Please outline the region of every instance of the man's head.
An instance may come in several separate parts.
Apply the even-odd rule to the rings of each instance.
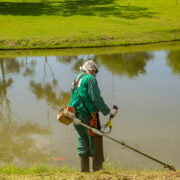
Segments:
[[[92,75],[96,76],[96,75],[98,72],[98,67],[95,62],[91,61],[93,60],[89,60],[87,61],[83,64],[84,65],[80,67],[80,71],[84,72],[88,74],[92,74]]]

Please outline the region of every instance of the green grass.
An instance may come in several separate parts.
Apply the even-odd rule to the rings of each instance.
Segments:
[[[56,174],[60,172],[67,173],[72,173],[79,172],[79,168],[71,167],[67,164],[55,165],[51,165],[47,163],[36,163],[29,165],[23,166],[19,166],[12,163],[11,164],[7,163],[6,164],[0,165],[0,174],[6,174],[8,175],[13,174],[24,175],[29,174],[34,175],[32,174],[46,173],[44,174],[51,173]],[[103,169],[106,171],[117,171],[120,169],[118,169],[116,161],[112,162],[112,160],[111,162],[108,156],[107,155],[105,161],[103,164]],[[126,170],[130,170],[129,169],[125,167]]]
[[[93,180],[98,179],[98,180],[111,179],[124,179],[132,180],[136,179],[140,180],[151,179],[172,180],[178,179],[180,176],[180,172],[179,170],[175,172],[164,170],[145,170],[141,169],[137,170],[129,169],[124,168],[120,170],[116,169],[116,170],[111,167],[113,169],[106,169],[93,173],[81,173],[79,170],[75,169],[71,169],[70,167],[66,166],[53,166],[53,167],[42,163],[42,164],[31,165],[30,167],[20,167],[22,166],[17,167],[12,164],[6,166],[4,165],[0,166],[0,179],[18,180],[33,179],[33,180],[38,179],[36,180],[43,179],[50,180],[55,179],[59,180],[66,179],[78,179],[76,180],[85,179],[89,179]]]
[[[106,46],[123,45],[147,43],[176,40],[180,40],[180,2],[175,0],[123,0],[100,0],[98,1],[92,0],[15,0],[0,0],[0,49],[16,49],[39,48],[56,48],[79,47],[87,47]]]
[[[13,164],[4,165],[0,166],[0,174],[8,174],[6,175],[13,174],[19,174],[23,175],[27,174],[31,174],[48,173],[55,173],[59,172],[70,173],[77,171],[77,169],[73,168],[71,168],[67,165],[55,166],[51,166],[47,164],[41,163],[37,163],[39,164],[33,164],[29,166],[17,166]]]
[[[97,55],[106,54],[115,54],[124,53],[139,52],[148,51],[165,50],[178,51],[180,48],[180,41],[172,41],[174,42],[169,42],[157,43],[141,45],[125,46],[106,47],[94,48],[78,48],[58,49],[53,49],[29,50],[0,50],[0,58],[10,58],[28,56],[55,56],[53,55],[60,56],[76,56],[80,54],[82,55],[93,54]]]

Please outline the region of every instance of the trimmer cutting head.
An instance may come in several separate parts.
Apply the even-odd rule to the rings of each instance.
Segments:
[[[168,168],[169,170],[176,171],[175,167],[171,165],[166,164],[164,167],[164,168]]]

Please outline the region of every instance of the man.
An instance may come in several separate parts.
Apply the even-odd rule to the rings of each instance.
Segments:
[[[80,69],[81,73],[80,71],[73,84],[71,91],[71,100],[68,106],[75,107],[75,116],[79,119],[84,123],[100,130],[101,128],[98,111],[102,112],[103,115],[107,115],[110,114],[114,116],[112,111],[110,109],[105,103],[102,97],[95,77],[98,72],[98,68],[96,64],[92,60],[86,61]],[[104,160],[103,147],[103,141],[102,136],[95,135],[91,131],[81,125],[77,125],[73,124],[77,132],[77,153],[79,154],[81,167],[81,172],[89,172],[89,156],[93,156],[93,171],[97,171],[102,168],[102,164]]]

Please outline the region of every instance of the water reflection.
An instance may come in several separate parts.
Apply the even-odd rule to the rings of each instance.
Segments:
[[[180,51],[171,51],[168,53],[168,57],[167,60],[168,66],[172,68],[173,73],[180,75]]]
[[[57,109],[58,106],[63,106],[64,104],[68,104],[70,97],[70,92],[59,91],[57,94],[56,89],[56,88],[58,84],[57,78],[56,78],[52,68],[49,62],[47,57],[45,57],[44,62],[44,66],[43,64],[44,69],[43,76],[43,81],[40,82],[30,81],[29,86],[29,88],[35,96],[36,96],[37,100],[45,99],[45,100],[53,109]],[[47,71],[49,71],[51,75],[52,79],[50,82],[47,82],[48,77],[47,75]],[[62,60],[62,62],[66,62],[66,58],[59,58],[59,60]],[[71,61],[70,59],[69,64]],[[56,59],[58,60],[58,58]]]
[[[11,59],[1,59],[1,61],[2,69],[7,73],[19,73],[20,71],[21,66],[19,62],[14,58],[9,58]]]
[[[135,53],[131,53],[111,54],[98,55],[78,56],[58,56],[57,59],[60,62],[66,64],[73,64],[72,69],[72,71],[77,72],[75,73],[79,72],[79,68],[83,63],[86,60],[92,59],[95,62],[100,66],[102,66],[104,67],[114,74],[120,75],[120,76],[124,75],[129,77],[130,78],[138,77],[139,74],[145,74],[146,72],[145,68],[147,63],[147,61],[151,60],[153,57],[153,53],[149,52],[139,52]]]
[[[82,56],[84,55],[81,55],[77,56],[59,56],[57,57],[57,61],[59,61],[61,63],[68,65],[68,64],[72,64],[72,66],[71,70],[76,73],[80,72],[79,71],[79,67],[82,66],[82,65],[85,61],[90,59],[94,61],[95,63],[99,65],[98,62],[98,57],[95,55],[90,55]]]
[[[8,70],[8,67],[10,67],[5,65],[7,65],[5,60],[1,59],[0,60],[0,65],[1,69],[2,77],[0,80],[0,108],[1,106],[0,113],[0,120],[3,119],[3,120],[7,118],[11,113],[10,102],[9,98],[7,96],[7,90],[13,83],[13,82],[12,78],[6,78],[5,66]]]
[[[57,96],[55,91],[52,89],[54,89],[54,85],[52,84],[47,83],[47,84],[36,83],[32,81],[31,81],[29,86],[30,90],[31,90],[38,100],[43,99],[45,99],[47,103],[47,104],[52,105],[50,106],[54,109],[57,109],[58,106],[62,106],[69,103],[70,97],[70,92],[66,92],[60,91],[58,96]]]
[[[36,162],[50,159],[51,156],[49,152],[38,145],[39,143],[40,142],[36,142],[35,138],[32,136],[46,136],[50,134],[52,132],[46,127],[41,127],[41,125],[37,123],[28,122],[20,123],[15,121],[15,117],[12,114],[8,113],[8,118],[5,118],[1,116],[0,120],[0,135],[1,139],[0,150],[0,158],[1,162],[11,163],[12,161],[19,162],[19,161],[24,162]]]
[[[1,140],[0,149],[0,158],[1,162],[9,162],[13,161],[20,162],[30,162],[34,161],[45,160],[51,163],[54,157],[62,157],[75,165],[77,164],[76,151],[75,153],[76,140],[75,133],[72,127],[66,127],[59,124],[55,118],[56,111],[58,107],[67,105],[70,99],[70,89],[74,78],[79,71],[79,67],[85,60],[92,59],[100,66],[100,72],[97,77],[103,91],[103,95],[109,104],[113,103],[121,105],[120,112],[117,118],[120,121],[115,121],[115,126],[112,133],[114,137],[127,138],[129,142],[142,144],[142,147],[151,152],[163,149],[166,145],[167,141],[165,141],[168,135],[168,142],[171,142],[171,148],[166,152],[173,152],[163,157],[161,153],[162,159],[167,157],[172,158],[171,154],[174,152],[174,161],[178,166],[178,152],[174,147],[180,147],[177,142],[179,137],[179,132],[175,128],[179,127],[178,93],[180,88],[178,84],[175,76],[168,72],[170,67],[175,74],[180,74],[180,66],[179,61],[180,55],[180,51],[163,51],[161,52],[141,52],[108,54],[98,55],[91,54],[85,55],[65,56],[24,57],[22,58],[0,59],[0,136]],[[154,164],[150,164],[139,157],[126,151],[121,150],[114,144],[105,140],[105,150],[109,153],[114,155],[121,163],[125,162],[127,166],[139,164],[150,165],[154,166]],[[114,99],[110,96],[111,86],[110,82],[113,74],[114,92]],[[104,83],[107,78],[108,83]],[[153,146],[158,148],[153,150]],[[171,139],[175,137],[176,141]],[[160,57],[160,61],[156,60]],[[123,76],[125,78],[118,78]]]
[[[46,160],[50,158],[50,153],[45,150],[40,146],[37,145],[40,144],[34,140],[33,136],[42,136],[51,134],[51,130],[46,127],[42,126],[38,123],[33,122],[29,121],[24,122],[16,117],[16,113],[12,110],[10,98],[8,98],[8,91],[12,86],[14,82],[11,77],[6,77],[9,73],[13,74],[16,73],[20,73],[21,67],[25,67],[25,72],[24,70],[23,74],[26,78],[27,75],[31,75],[34,73],[27,73],[28,69],[28,65],[24,66],[24,64],[19,62],[15,59],[0,59],[1,78],[0,81],[0,136],[1,140],[0,147],[0,161],[9,163],[15,160],[25,162],[35,162],[41,160]],[[35,63],[30,63],[32,68],[34,67]],[[32,69],[30,72],[34,72]]]
[[[53,70],[51,66],[48,61],[47,56],[45,56],[44,67],[44,74],[43,81],[46,81],[47,75],[47,68],[49,70],[53,79],[52,81],[54,86],[58,85],[57,84],[57,79],[55,78]]]
[[[35,71],[34,68],[35,70],[36,61],[33,60],[29,61],[27,60],[27,56],[24,61],[25,62],[20,63],[22,64],[20,65],[24,67],[23,76],[25,77],[30,76],[34,76],[35,75]]]
[[[130,77],[128,78],[138,77],[139,74],[145,74],[146,72],[145,68],[146,66],[147,61],[148,61],[153,58],[153,54],[152,53],[144,52],[140,52],[136,53],[127,53],[108,55],[101,55],[97,57],[101,60],[101,64],[105,67],[111,72],[121,76],[124,75]]]

